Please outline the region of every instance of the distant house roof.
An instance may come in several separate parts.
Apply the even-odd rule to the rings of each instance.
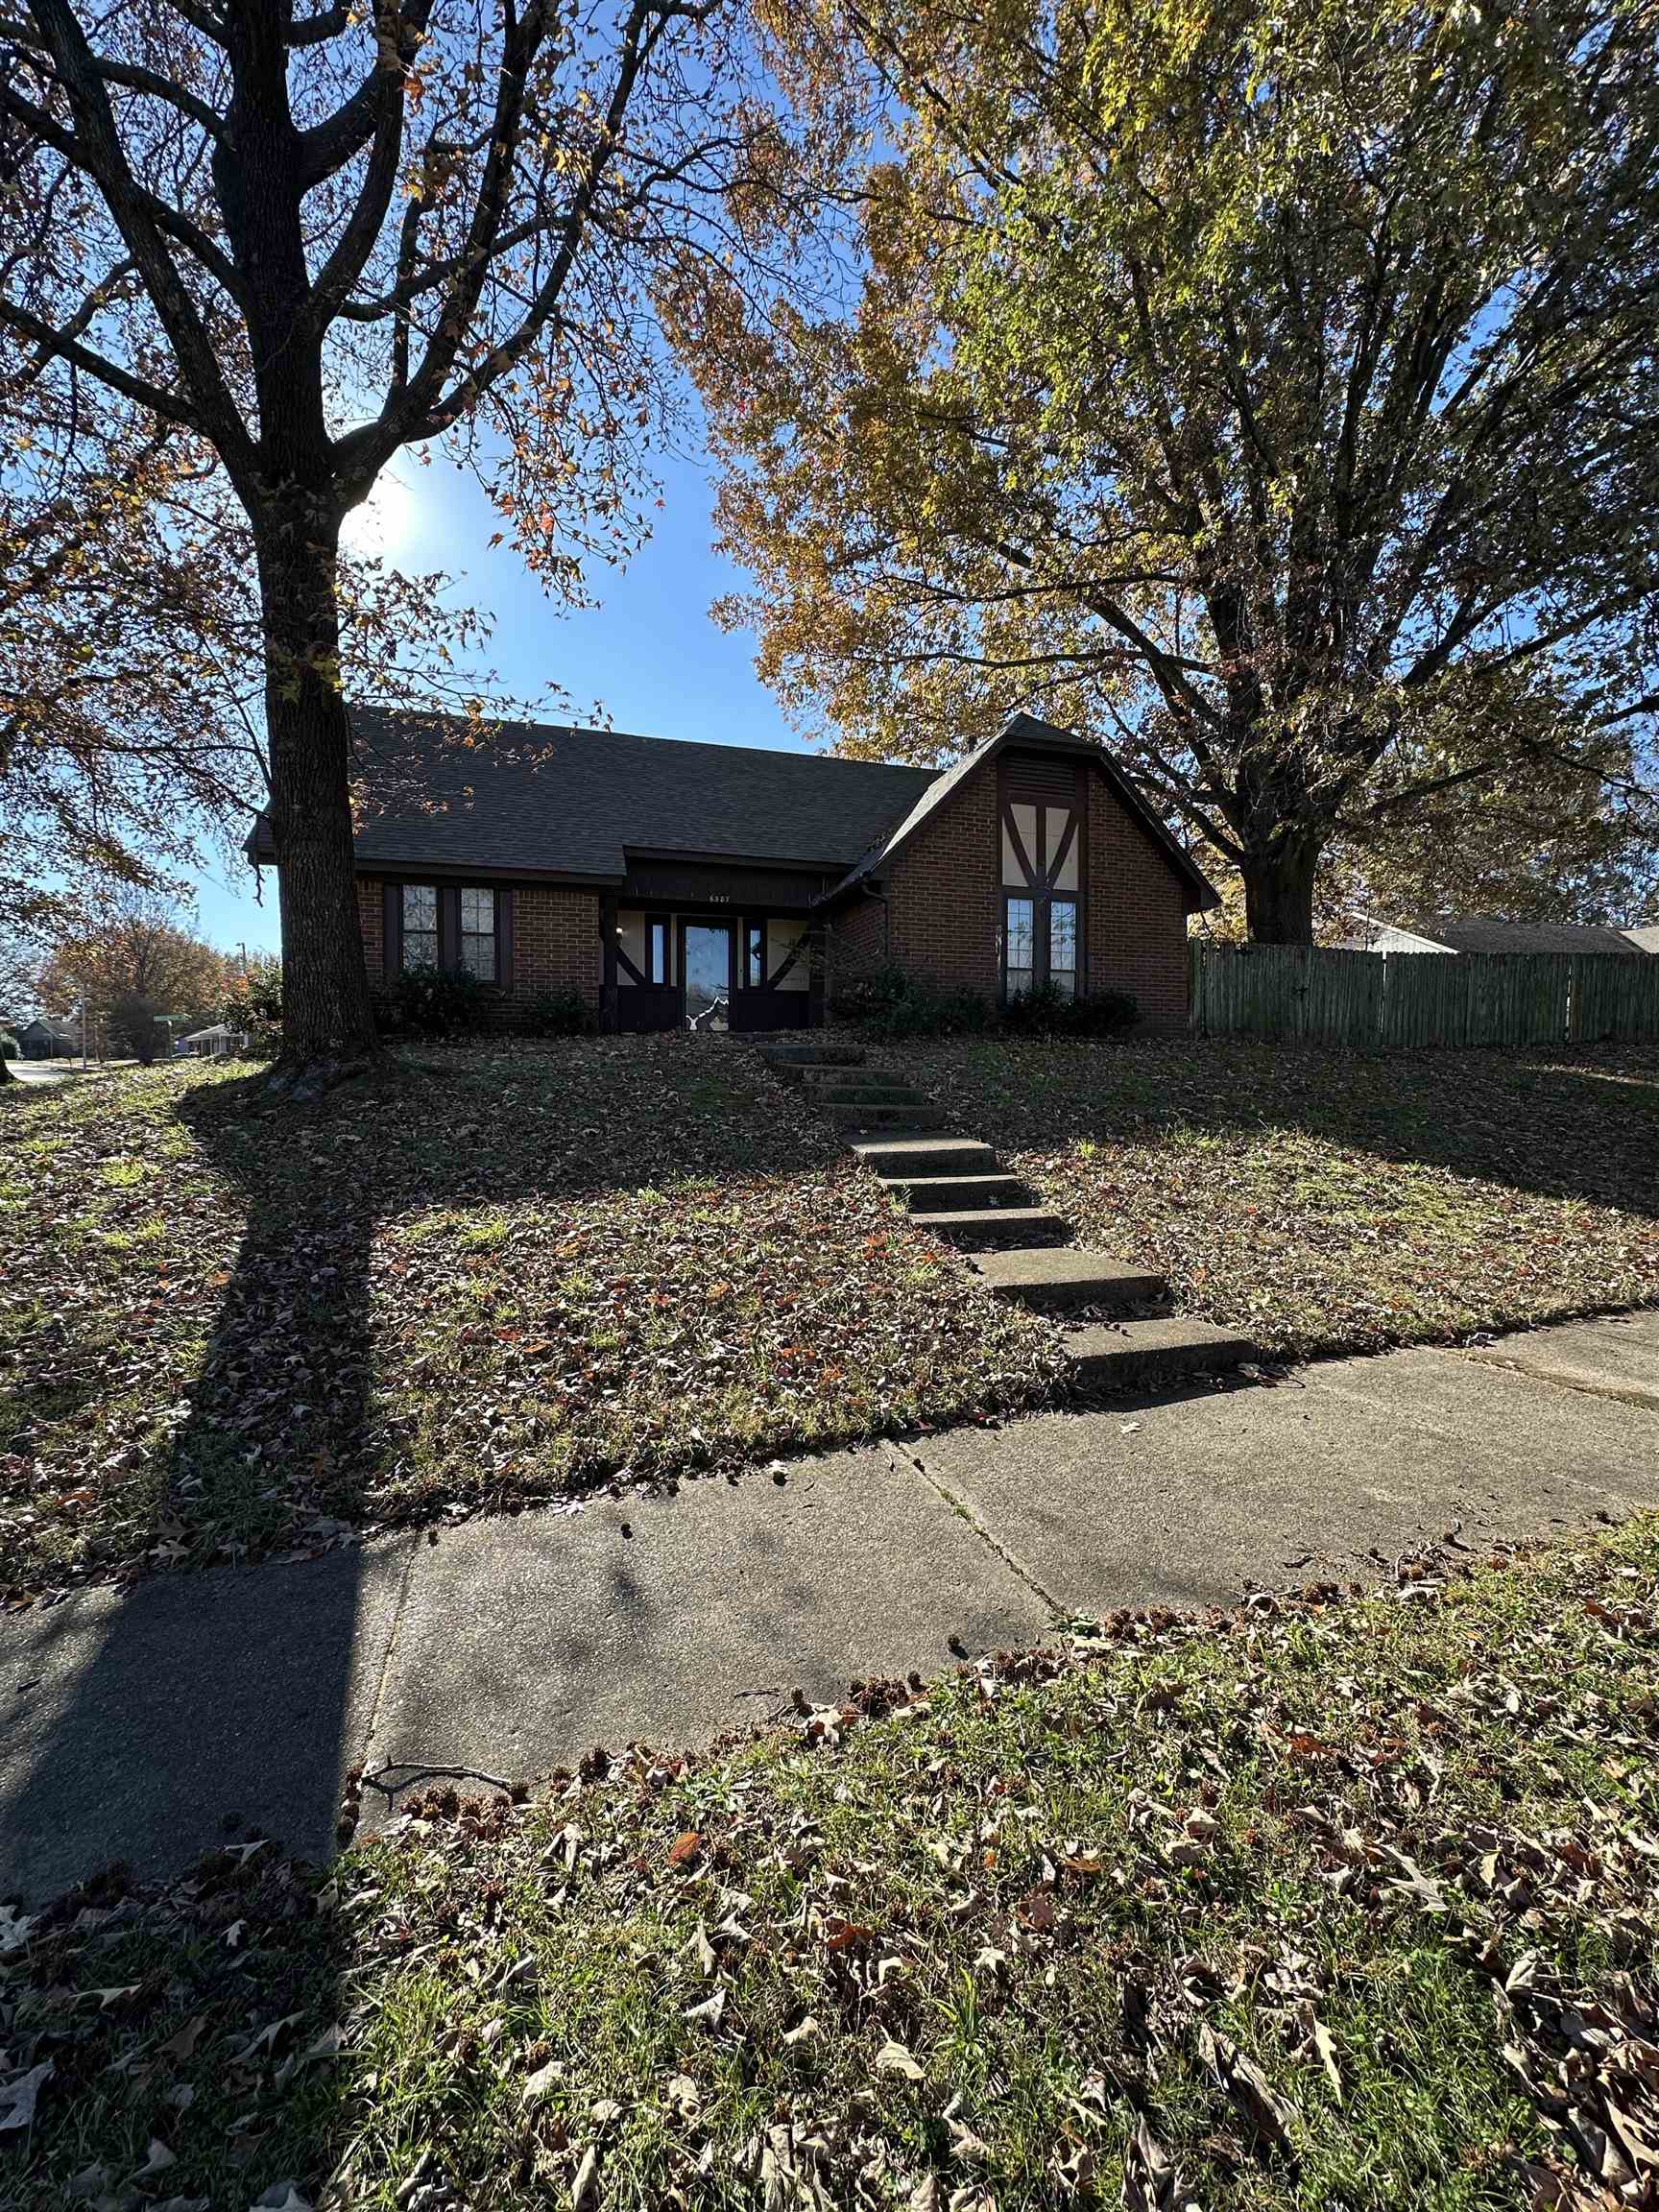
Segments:
[[[1397,926],[1457,953],[1605,953],[1631,957],[1638,950],[1622,931],[1606,926],[1550,923],[1518,923],[1488,916],[1435,915],[1415,918]]]
[[[650,737],[585,728],[506,725],[490,743],[469,750],[455,722],[361,708],[353,709],[360,777],[369,800],[354,840],[358,860],[389,866],[473,869],[618,883],[627,874],[627,853],[755,860],[822,870],[846,869],[934,781],[935,771],[789,752]],[[248,848],[255,859],[275,858],[268,821],[261,815]]]
[[[979,764],[1010,741],[1073,751],[1093,759],[1189,887],[1190,908],[1214,905],[1218,899],[1193,862],[1103,750],[1026,715],[1017,714],[992,738],[945,771],[845,759],[838,757],[653,737],[577,727],[503,724],[486,744],[468,746],[463,723],[358,706],[352,709],[356,776],[367,801],[354,835],[359,865],[547,877],[602,884],[621,883],[632,856],[660,854],[795,867],[840,875],[839,891],[874,875]],[[251,857],[266,863],[276,858],[269,820],[261,814],[247,846]]]
[[[1642,952],[1659,957],[1659,926],[1643,926],[1624,930],[1622,934]]]

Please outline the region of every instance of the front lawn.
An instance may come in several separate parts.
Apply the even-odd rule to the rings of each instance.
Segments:
[[[1059,1652],[990,1659],[920,1695],[887,1684],[740,1751],[700,1763],[601,1753],[539,1807],[433,1795],[393,1836],[357,1846],[326,1879],[255,1845],[218,1855],[171,1891],[129,1896],[115,1880],[68,1898],[32,1926],[0,1916],[0,2164],[20,2212],[102,2200],[441,2212],[531,2205],[1017,2212],[1032,2207],[1445,2209],[1650,2204],[1659,2159],[1659,1525],[1649,1519],[1590,1546],[1461,1574],[1442,1560],[1404,1563],[1398,1584],[1360,1601],[1260,1599],[1229,1622],[1123,1617]]]
[[[0,1099],[0,1596],[131,1568],[325,1542],[341,1528],[570,1493],[611,1478],[666,1479],[784,1451],[1041,1402],[1058,1367],[1053,1332],[964,1291],[963,1264],[892,1210],[799,1094],[774,1083],[755,1053],[717,1041],[621,1039],[545,1047],[437,1051],[305,1111],[269,1107],[248,1068],[170,1068]]]
[[[1183,1309],[1249,1331],[1267,1353],[1287,1358],[1420,1341],[1447,1341],[1578,1313],[1659,1301],[1659,1051],[1631,1046],[1555,1065],[1546,1056],[1476,1051],[1373,1054],[1200,1039],[1149,1045],[974,1042],[894,1046],[890,1054],[944,1101],[959,1128],[994,1143],[1087,1241],[1166,1274]]]

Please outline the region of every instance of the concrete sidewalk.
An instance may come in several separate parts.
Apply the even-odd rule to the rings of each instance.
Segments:
[[[477,1521],[300,1563],[158,1579],[126,1592],[97,1591],[0,1621],[0,1895],[37,1900],[119,1856],[145,1876],[176,1871],[211,1844],[255,1831],[316,1857],[329,1850],[345,1772],[457,1766],[526,1781],[599,1743],[703,1744],[786,1708],[794,1691],[828,1699],[856,1677],[936,1671],[983,1648],[1040,1641],[1055,1617],[1142,1601],[1226,1601],[1245,1587],[1358,1573],[1455,1528],[1468,1545],[1575,1528],[1659,1503],[1659,1313],[1510,1337],[1473,1355],[1425,1350],[1311,1366],[1282,1382],[801,1460],[784,1475],[685,1485],[676,1496]]]

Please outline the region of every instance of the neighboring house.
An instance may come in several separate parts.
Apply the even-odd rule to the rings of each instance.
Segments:
[[[23,1057],[29,1059],[65,1058],[79,1052],[78,1023],[36,1017],[13,1031]]]
[[[1635,957],[1644,950],[1629,933],[1606,926],[1550,923],[1516,923],[1493,917],[1445,915],[1416,918],[1407,924],[1388,924],[1368,916],[1355,914],[1353,931],[1343,942],[1348,949],[1384,952],[1601,954]]]
[[[179,1040],[175,1049],[179,1055],[214,1058],[236,1055],[246,1051],[248,1037],[222,1022],[204,1027]]]
[[[366,802],[354,837],[360,915],[371,979],[377,988],[416,963],[466,968],[496,990],[501,1021],[524,1020],[540,996],[580,992],[607,1028],[645,1032],[698,1022],[755,1032],[821,1022],[826,993],[885,966],[998,1002],[1045,980],[1069,993],[1129,992],[1152,1025],[1183,1023],[1188,997],[1187,915],[1219,902],[1196,866],[1102,750],[1022,713],[947,772],[584,730],[509,728],[493,750],[470,750],[422,718],[355,710]],[[261,817],[247,849],[257,864],[275,862],[269,824]]]
[[[1642,952],[1654,956],[1659,956],[1659,926],[1644,926],[1623,930],[1622,934]]]

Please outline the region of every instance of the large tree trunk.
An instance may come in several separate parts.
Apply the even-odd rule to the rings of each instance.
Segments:
[[[283,1028],[278,1081],[302,1089],[319,1089],[358,1066],[377,1049],[359,919],[349,794],[349,722],[340,686],[336,554],[340,517],[325,501],[295,494],[255,521],[265,647],[271,822],[278,870],[283,972]]]
[[[1313,941],[1313,892],[1319,851],[1310,841],[1293,840],[1281,843],[1267,853],[1249,856],[1240,864],[1245,887],[1247,931],[1251,941],[1263,944],[1310,945]]]

